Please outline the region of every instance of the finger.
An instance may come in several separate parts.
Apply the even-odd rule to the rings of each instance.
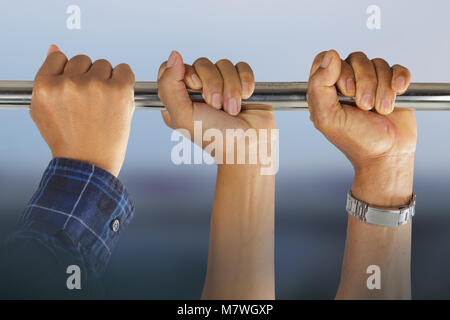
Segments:
[[[196,73],[194,68],[188,64],[184,64],[185,68],[185,76],[184,81],[187,87],[192,90],[201,90],[202,86],[202,83],[200,79]],[[166,61],[161,64],[161,65],[158,72],[158,80],[164,72],[167,67],[167,61]]]
[[[50,44],[49,50],[48,48],[47,55],[45,56],[49,56],[51,53],[60,51],[59,47],[53,44],[51,46]]]
[[[240,113],[241,107],[241,81],[238,73],[233,63],[225,59],[217,61],[216,65],[223,78],[223,88],[224,110],[231,115],[236,115]]]
[[[199,90],[202,89],[202,82],[199,77],[196,73],[194,68],[191,66],[187,64],[185,64],[185,75],[184,80],[189,89],[195,90]]]
[[[386,115],[392,112],[394,108],[395,95],[395,91],[393,90],[391,85],[392,81],[392,74],[391,69],[389,65],[385,60],[378,58],[372,60],[373,64],[374,64],[377,76],[377,87],[375,107],[378,113]]]
[[[134,73],[129,65],[125,63],[123,63],[118,65],[112,70],[111,79],[113,81],[119,82],[121,83],[130,84],[134,86],[135,82],[135,77]]]
[[[112,66],[109,61],[108,61],[104,59],[99,59],[101,60],[96,60],[92,65],[88,73],[89,76],[98,78],[103,80],[110,79],[112,75],[112,70],[113,70]]]
[[[170,113],[166,110],[161,110],[161,114],[164,122],[168,127],[173,129],[174,128],[172,122],[171,123]]]
[[[410,85],[411,77],[410,71],[406,68],[400,65],[394,65],[392,68],[392,87],[396,92],[397,94],[401,94],[405,93],[409,86]]]
[[[356,94],[356,87],[355,76],[352,67],[345,61],[341,61],[341,74],[337,83],[337,87],[342,95],[346,96],[347,97],[354,97]]]
[[[218,109],[222,108],[223,100],[223,80],[221,75],[219,71],[215,65],[211,61],[206,58],[200,58],[194,62],[193,66],[197,74],[202,81],[203,91],[203,97],[206,103]]]
[[[241,83],[241,93],[242,99],[246,99],[250,98],[253,93],[255,89],[255,79],[254,74],[252,69],[247,63],[243,62],[239,62],[236,66],[240,79]]]
[[[49,76],[62,74],[62,73],[67,62],[67,58],[60,50],[56,50],[57,46],[51,45],[48,51],[46,59],[41,67],[37,73],[36,78],[43,76]]]
[[[74,75],[78,75],[86,73],[89,69],[91,67],[92,63],[91,59],[88,56],[84,55],[77,55],[69,60],[65,66],[64,70],[64,74]]]
[[[192,133],[192,120],[193,106],[187,91],[184,81],[185,69],[181,55],[177,52],[173,51],[170,56],[169,59],[165,65],[165,69],[159,78],[158,83],[158,94],[160,98],[170,115],[171,122],[176,128],[180,127],[190,130]]]
[[[158,71],[157,79],[159,80],[163,74],[167,67],[167,61],[164,61],[161,65]]]
[[[311,71],[311,75],[309,79],[307,93],[308,105],[312,120],[317,128],[321,130],[325,130],[332,125],[335,118],[334,116],[341,108],[339,103],[335,85],[339,78],[341,70],[341,60],[337,52],[333,50],[327,52],[323,52],[316,56]]]
[[[346,60],[352,68],[355,76],[356,82],[356,94],[355,99],[356,105],[360,108],[364,110],[368,110],[372,109],[375,105],[375,100],[377,85],[377,79],[375,69],[373,63],[367,57],[364,53],[360,52],[355,52],[351,54]]]
[[[320,67],[324,57],[327,53],[329,51],[324,51],[320,53],[314,58],[310,72],[309,78],[311,78],[313,74],[317,73],[316,72]]]

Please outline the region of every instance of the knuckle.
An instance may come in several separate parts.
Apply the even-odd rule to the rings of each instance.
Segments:
[[[204,57],[201,57],[197,59],[194,63],[194,65],[202,66],[211,64],[211,62],[208,58]]]
[[[89,80],[89,86],[100,88],[101,88],[105,85],[105,81],[98,77],[90,77]]]
[[[395,64],[392,68],[397,72],[401,74],[409,76],[410,74],[410,70],[407,68],[401,65]]]
[[[308,82],[307,94],[313,95],[315,90],[322,86],[322,83],[318,77],[312,76]]]
[[[121,63],[117,65],[116,68],[120,68],[126,70],[130,72],[133,72],[129,64],[125,63]]]
[[[45,83],[45,81],[39,81],[34,84],[33,93],[33,101],[38,101],[36,102],[44,101],[52,94],[53,88],[52,86]]]
[[[75,76],[65,76],[60,83],[62,90],[66,91],[67,90],[73,90],[74,88],[78,87],[78,82]]]
[[[375,58],[371,60],[373,61],[373,63],[380,65],[388,65],[387,61],[381,58]]]
[[[67,60],[67,56],[62,52],[61,51],[57,51],[52,53],[48,56],[50,57],[55,58],[66,60]]]
[[[130,66],[126,63],[122,63],[115,67],[118,69],[119,69],[127,74],[133,79],[135,78],[135,76],[134,72]]]
[[[245,62],[241,61],[239,62],[235,65],[237,69],[238,67],[242,73],[243,72],[247,73],[252,71],[252,70],[249,64]]]
[[[104,59],[99,59],[94,62],[94,65],[99,65],[112,68],[111,64],[108,60]]]
[[[170,87],[169,79],[164,75],[158,80],[158,93],[161,90],[165,90]]]
[[[401,70],[408,70],[407,68],[401,65],[397,64],[393,65],[392,68],[395,68]]]
[[[91,62],[91,60],[89,56],[82,54],[78,55],[77,55],[72,58],[71,61],[80,61]]]
[[[34,83],[33,90],[35,97],[40,98],[45,98],[50,94],[54,87],[54,86],[53,82],[49,79],[51,78],[41,78]]]
[[[227,59],[221,59],[217,61],[216,64],[217,65],[233,65],[231,61]]]
[[[361,51],[355,51],[357,52],[352,52],[348,57],[349,60],[358,60],[367,59],[367,57],[365,53]]]

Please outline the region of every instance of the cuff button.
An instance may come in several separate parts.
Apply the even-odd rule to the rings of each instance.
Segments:
[[[120,223],[119,219],[114,219],[111,224],[111,228],[113,232],[118,232],[118,231],[120,227]]]

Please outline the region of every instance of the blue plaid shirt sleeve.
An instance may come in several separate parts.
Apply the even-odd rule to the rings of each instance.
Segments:
[[[25,210],[16,227],[7,239],[5,249],[11,261],[26,261],[28,254],[32,262],[43,268],[50,267],[60,273],[62,277],[67,278],[66,269],[69,264],[76,264],[85,272],[85,277],[91,279],[100,277],[104,271],[120,235],[133,218],[134,212],[134,204],[125,188],[118,179],[106,171],[96,166],[84,162],[60,158],[55,158],[50,163],[44,174],[39,186]],[[37,251],[39,256],[33,257]]]

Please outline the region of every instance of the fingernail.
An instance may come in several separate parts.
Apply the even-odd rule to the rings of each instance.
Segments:
[[[368,107],[373,107],[373,96],[370,94],[365,94],[362,99],[362,102],[363,106]]]
[[[177,56],[176,58],[176,52],[174,51],[172,51],[169,57],[166,67],[169,68],[171,67],[175,64]]]
[[[328,51],[323,58],[320,66],[322,67],[320,68],[327,68],[329,65],[331,61],[331,55],[330,51]]]
[[[214,93],[212,96],[212,105],[217,108],[221,108],[222,104],[221,94],[217,93]]]
[[[242,95],[246,97],[249,95],[249,86],[248,84],[244,82],[243,84],[242,82]]]
[[[202,84],[200,79],[196,74],[192,74],[191,79],[192,82],[195,87],[201,87]]]
[[[226,108],[229,114],[234,115],[236,115],[238,112],[238,107],[236,99],[232,98],[231,98],[227,100],[227,108]]]
[[[405,85],[406,81],[404,77],[399,77],[398,79],[397,77],[396,84],[396,89],[400,91],[403,90],[404,90]]]
[[[347,91],[350,93],[353,92],[355,92],[356,88],[355,83],[353,79],[354,78],[348,78],[346,82]]]
[[[387,98],[385,99],[383,99],[381,103],[381,108],[384,113],[386,113],[390,112],[391,108],[391,99]]]

